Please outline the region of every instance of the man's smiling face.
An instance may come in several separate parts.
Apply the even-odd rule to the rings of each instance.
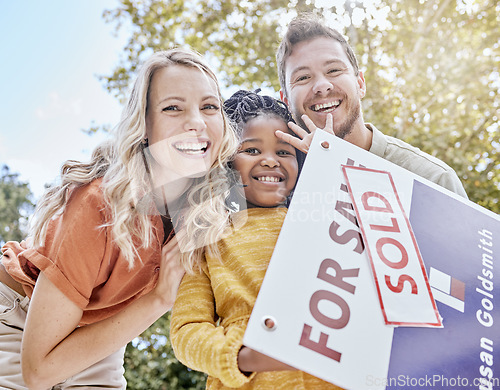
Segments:
[[[346,138],[360,126],[364,126],[361,111],[361,99],[365,93],[365,84],[362,72],[356,75],[340,43],[331,38],[320,37],[301,42],[295,45],[291,54],[286,61],[286,95],[282,98],[289,106],[296,120],[302,127],[306,128],[301,119],[302,114],[308,115],[317,127],[324,128],[326,121],[326,116],[329,112],[333,117],[333,127],[335,134],[341,138]]]

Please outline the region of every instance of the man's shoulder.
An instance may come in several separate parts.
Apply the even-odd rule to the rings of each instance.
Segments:
[[[373,133],[371,152],[381,157],[407,169],[424,165],[426,169],[429,169],[441,171],[448,171],[453,169],[451,167],[441,160],[402,140],[395,137],[384,134],[374,126],[368,123],[367,126]]]
[[[410,165],[423,164],[425,165],[427,169],[433,169],[445,171],[453,170],[450,166],[443,161],[402,140],[392,136],[384,135],[387,141],[387,147],[386,154],[394,156],[396,158],[400,158],[404,160],[409,159]]]
[[[382,133],[372,125],[368,125],[373,132],[373,143],[370,151],[387,160],[420,176],[444,187],[462,196],[466,196],[465,192],[461,183],[458,177],[453,169],[443,161],[400,139]]]

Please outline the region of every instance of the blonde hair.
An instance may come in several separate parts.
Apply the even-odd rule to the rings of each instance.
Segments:
[[[172,49],[154,53],[141,67],[119,123],[114,133],[114,139],[101,145],[94,150],[90,162],[86,164],[75,161],[67,161],[61,169],[61,183],[49,189],[38,203],[31,233],[36,247],[42,244],[51,218],[62,212],[67,201],[70,188],[87,184],[99,177],[103,177],[102,186],[106,201],[111,213],[111,219],[108,225],[111,226],[114,241],[131,267],[138,256],[137,243],[142,247],[149,247],[154,239],[153,227],[149,213],[143,211],[155,209],[153,198],[144,196],[152,191],[152,185],[144,155],[146,132],[146,116],[149,90],[152,78],[157,70],[174,65],[196,68],[203,72],[215,81],[222,111],[222,95],[215,75],[196,52],[184,49]],[[186,250],[182,255],[182,262],[187,271],[191,272],[199,267],[204,247],[213,252],[218,252],[214,243],[223,233],[228,223],[228,212],[224,201],[229,190],[226,163],[237,150],[238,144],[236,137],[223,111],[224,129],[223,136],[217,158],[210,170],[204,177],[194,179],[186,194],[187,211],[182,215],[182,226],[185,231],[183,246]],[[138,199],[145,203],[138,207]]]

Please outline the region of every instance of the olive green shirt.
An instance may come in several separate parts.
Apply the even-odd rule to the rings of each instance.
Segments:
[[[366,127],[373,132],[372,144],[369,150],[370,152],[391,162],[414,173],[439,185],[463,197],[468,198],[462,183],[453,169],[441,160],[426,153],[417,148],[412,146],[405,142],[393,137],[385,135],[374,126],[366,122]]]

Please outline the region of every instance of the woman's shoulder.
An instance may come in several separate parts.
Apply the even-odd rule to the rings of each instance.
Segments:
[[[68,199],[82,198],[87,199],[104,200],[104,194],[102,184],[102,178],[97,178],[86,184],[75,186],[69,189]]]
[[[65,209],[65,213],[69,210],[77,211],[79,214],[96,212],[101,213],[108,209],[102,185],[102,178],[98,178],[87,184],[76,186],[68,190],[67,203]]]

